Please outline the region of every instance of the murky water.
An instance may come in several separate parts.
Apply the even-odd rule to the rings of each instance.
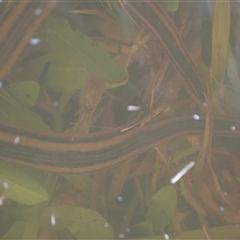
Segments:
[[[0,236],[4,239],[204,239],[240,239],[240,233],[240,174],[239,147],[240,133],[239,96],[240,91],[239,70],[239,20],[240,6],[238,2],[229,2],[137,1],[86,1],[64,2],[51,0],[46,2],[0,2],[0,182]]]

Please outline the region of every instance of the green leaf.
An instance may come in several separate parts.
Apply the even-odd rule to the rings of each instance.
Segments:
[[[48,195],[47,193],[42,187],[35,179],[30,177],[24,173],[18,170],[14,165],[0,161],[0,183],[1,183],[0,187],[3,192],[3,195],[19,203],[21,203],[27,205],[33,205],[38,203],[43,202],[48,200]]]
[[[89,174],[83,174],[79,175],[64,175],[64,178],[68,180],[71,184],[79,190],[86,196],[90,196],[91,189],[92,183],[92,179]]]
[[[35,130],[40,130],[44,132],[51,132],[51,130],[48,126],[44,124],[40,118],[33,112],[26,107],[19,103],[3,88],[4,89],[0,89],[0,120],[6,122],[14,124],[16,124]]]
[[[22,221],[16,221],[10,229],[3,237],[2,239],[21,239],[22,237],[23,232],[26,224],[26,222]]]
[[[140,237],[149,237],[154,235],[152,227],[152,224],[148,221],[144,221],[146,222],[141,222],[137,224],[131,226],[131,236],[135,237],[133,238]]]
[[[46,208],[44,212],[40,221],[40,226],[44,229],[59,230],[67,228],[77,239],[114,239],[113,231],[111,227],[103,217],[95,211],[87,209],[74,206],[63,205],[61,206],[55,206]],[[51,224],[51,219],[54,216],[56,222],[55,226]]]
[[[174,12],[178,10],[179,4],[179,0],[164,0],[157,3],[159,4],[159,5],[167,11],[170,12]]]
[[[230,2],[228,0],[224,1],[216,1],[215,6],[215,10],[213,22],[212,39],[212,57],[211,64],[213,76],[215,77],[218,82],[222,82],[228,62],[229,55],[228,51],[229,47],[230,25]]]
[[[45,78],[43,82],[43,86],[49,91],[58,92],[66,92],[81,89],[81,88],[85,81],[89,78],[89,74],[86,68],[81,67],[77,61],[73,59],[66,57],[63,53],[59,52],[55,52],[53,53],[49,53],[45,54],[41,57],[35,59],[30,62],[26,65],[29,70],[33,73],[36,78],[40,75],[44,66],[48,62],[50,62],[50,66],[48,70]]]
[[[154,230],[160,231],[171,222],[171,220],[174,215],[176,209],[177,199],[177,194],[175,188],[172,186],[167,186],[165,187],[160,189],[152,198],[152,202],[149,207],[147,212],[146,219],[152,223]]]
[[[38,83],[33,81],[26,81],[22,82],[17,82],[9,85],[4,88],[4,90],[8,92],[16,101],[25,106],[29,108],[31,108],[37,100],[40,88]]]
[[[119,84],[127,78],[126,70],[114,62],[102,44],[93,42],[90,38],[83,34],[79,31],[73,31],[70,27],[67,21],[63,19],[57,19],[53,17],[49,17],[44,23],[38,33],[41,38],[48,42],[48,43],[54,51],[53,53],[57,52],[62,54],[66,63],[69,61],[73,61],[75,62],[74,66],[78,65],[80,69],[84,67],[88,70],[95,76],[98,78],[111,83]]]

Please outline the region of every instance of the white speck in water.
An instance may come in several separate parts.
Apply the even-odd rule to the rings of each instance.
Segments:
[[[224,196],[228,195],[227,194],[227,192],[223,192]]]
[[[127,108],[128,111],[138,111],[142,108],[139,106],[135,106],[129,105]]]
[[[5,196],[1,195],[3,196],[0,196],[0,206],[2,206],[4,204]]]
[[[3,85],[2,81],[1,80],[0,83],[0,89]]]
[[[109,225],[106,221],[106,223],[104,223],[104,225],[106,228],[110,226]]]
[[[0,0],[0,3],[4,2],[2,1],[4,0]]]
[[[37,8],[35,11],[35,13],[34,13],[36,17],[40,16],[42,13],[42,9],[41,8]]]
[[[53,104],[54,107],[57,107],[59,103],[58,101],[54,101]]]
[[[235,126],[231,126],[231,130],[234,131],[236,130],[236,127]]]
[[[192,161],[188,164],[173,177],[170,182],[173,184],[175,183],[184,175],[196,164],[194,163],[196,162]]]
[[[132,230],[129,228],[127,228],[126,231],[128,233]]]
[[[20,141],[20,137],[18,135],[14,140],[14,144],[18,144]]]
[[[33,38],[29,40],[29,43],[32,45],[36,45],[40,44],[41,40],[38,38]]]
[[[170,239],[168,234],[164,233],[164,238],[167,240],[169,240]]]
[[[117,200],[120,201],[124,200],[123,199],[121,196],[117,196]]]
[[[51,217],[51,225],[54,226],[56,225],[56,217],[52,212]]]
[[[202,105],[203,107],[207,107],[207,103],[205,102],[203,102]]]
[[[2,184],[3,184],[4,189],[9,189],[9,184],[5,181],[4,180]]]
[[[125,235],[122,233],[121,233],[117,236],[120,238],[125,238]]]
[[[223,206],[219,206],[220,211],[223,211],[221,212],[225,211],[225,208]]]
[[[195,120],[199,120],[200,118],[200,116],[196,114],[194,114],[193,117]]]

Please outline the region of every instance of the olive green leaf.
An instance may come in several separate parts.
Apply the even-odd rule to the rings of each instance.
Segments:
[[[26,222],[22,221],[16,221],[10,229],[3,237],[3,239],[21,239],[22,237],[23,232],[26,224]]]
[[[36,180],[19,170],[13,165],[5,162],[0,161],[0,184],[1,182],[0,188],[4,196],[17,202],[20,203],[27,205],[33,205],[38,203],[43,202],[48,200],[48,194]]]
[[[16,101],[29,108],[31,108],[37,100],[40,88],[38,83],[34,81],[25,81],[23,82],[19,82],[13,83],[5,87],[4,90],[8,92]]]
[[[176,209],[177,199],[177,194],[175,188],[172,186],[167,186],[165,187],[160,189],[152,198],[152,202],[149,207],[147,212],[146,219],[152,223],[153,227],[154,230],[158,231],[162,231],[162,229],[170,223],[172,218],[174,215]]]
[[[62,205],[60,206],[55,206],[46,208],[40,220],[40,227],[43,229],[59,230],[67,228],[77,239],[113,239],[113,231],[110,225],[100,214],[95,211],[84,208],[74,206]]]
[[[50,128],[42,122],[42,120],[33,112],[27,107],[16,101],[9,93],[9,91],[6,91],[5,88],[1,88],[3,89],[0,89],[0,120],[6,122],[20,125],[24,127],[28,127],[29,129],[40,130],[44,132],[51,132]],[[24,90],[22,95],[20,92],[18,96],[24,96],[25,92]],[[32,102],[34,101],[30,101],[29,104]],[[28,83],[27,86],[29,86]],[[34,99],[34,97],[31,98]],[[35,94],[31,95],[32,96]]]
[[[39,76],[45,64],[50,60],[50,66],[48,71],[44,80],[44,85],[52,91],[67,91],[81,88],[82,83],[87,79],[89,74],[93,75],[99,79],[103,80],[109,83],[109,87],[113,87],[122,85],[126,83],[127,75],[126,69],[116,64],[112,59],[102,44],[94,42],[79,31],[73,31],[66,20],[49,17],[43,24],[37,34],[40,38],[48,43],[51,47],[52,51],[34,60],[28,62],[26,66],[35,76]],[[59,88],[57,85],[60,83]]]
[[[164,1],[160,1],[157,3],[167,11],[170,12],[174,12],[178,10],[179,4],[179,0],[164,0],[166,1],[162,0]]]

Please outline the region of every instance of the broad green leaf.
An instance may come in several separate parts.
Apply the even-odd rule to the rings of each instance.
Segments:
[[[95,211],[84,208],[73,206],[64,205],[60,206],[55,206],[46,208],[41,218],[40,223],[41,228],[54,230],[69,229],[72,234],[78,239],[113,239],[113,231],[111,227],[107,222],[100,214]],[[50,220],[54,217],[55,224],[53,225]]]
[[[31,108],[37,100],[40,88],[38,83],[34,81],[25,81],[23,82],[19,82],[13,83],[5,87],[4,90],[8,92],[16,101],[25,106],[29,108]]]
[[[27,205],[33,205],[48,200],[48,195],[47,193],[42,187],[35,179],[30,177],[24,173],[18,170],[14,165],[0,161],[0,183],[1,183],[0,187],[3,192],[3,195],[19,203],[21,203]]]
[[[2,239],[21,239],[22,237],[23,232],[26,224],[26,222],[22,221],[16,221],[10,229],[3,237]]]
[[[215,10],[213,22],[212,39],[212,57],[211,64],[213,76],[215,77],[218,82],[222,82],[224,77],[225,72],[228,62],[229,55],[228,51],[229,47],[230,25],[230,3],[228,0],[224,1],[221,1],[217,0],[215,4]]]
[[[48,126],[44,124],[40,118],[33,112],[26,107],[19,103],[3,88],[4,89],[0,89],[0,120],[9,123],[16,124],[32,129],[36,130],[40,130],[44,132],[51,132],[51,130]]]
[[[141,222],[137,224],[131,226],[131,231],[130,233],[132,238],[133,236],[135,240],[136,237],[150,237],[154,235],[154,234],[153,230],[152,225],[149,221],[144,221],[146,222]]]
[[[79,175],[64,175],[64,179],[65,177],[72,185],[78,189],[86,196],[90,196],[91,189],[92,183],[92,178],[87,174],[83,174]]]
[[[53,53],[58,52],[64,55],[65,62],[71,61],[75,61],[74,66],[79,65],[80,69],[84,67],[92,73],[96,77],[110,83],[116,83],[120,84],[127,78],[126,74],[126,70],[118,65],[113,61],[108,53],[102,44],[93,42],[90,38],[83,34],[79,31],[73,31],[70,27],[67,21],[63,19],[58,19],[53,17],[49,17],[44,23],[38,32],[39,36],[46,41],[47,41],[53,50]]]
[[[178,10],[179,4],[179,0],[162,0],[161,2],[160,0],[158,4],[162,7],[167,11],[170,12],[174,12]]]
[[[146,219],[152,223],[153,227],[154,230],[158,231],[162,231],[164,227],[168,225],[171,221],[171,220],[174,215],[176,209],[177,199],[177,194],[175,188],[172,186],[166,186],[158,191],[152,198],[152,202],[149,207],[147,212]]]
[[[78,62],[74,59],[66,57],[63,53],[59,52],[52,53],[48,53],[43,55],[43,56],[33,60],[27,64],[27,68],[33,73],[36,78],[40,75],[44,66],[48,62],[50,62],[50,66],[46,74],[46,76],[43,82],[43,86],[49,91],[58,92],[66,92],[81,89],[82,85],[89,78],[89,74],[86,68],[80,66]]]

